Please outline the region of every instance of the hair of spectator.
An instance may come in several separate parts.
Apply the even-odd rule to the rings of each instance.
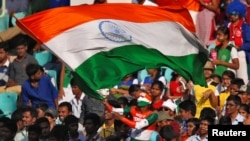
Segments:
[[[63,102],[59,104],[58,107],[68,107],[66,108],[70,111],[68,112],[72,112],[72,107],[71,103],[67,102]]]
[[[185,110],[186,111],[190,111],[193,117],[194,115],[195,117],[196,111],[196,106],[194,102],[190,100],[184,100],[186,101],[182,101],[179,105],[179,108]]]

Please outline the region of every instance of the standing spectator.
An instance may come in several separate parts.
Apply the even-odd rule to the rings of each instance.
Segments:
[[[29,78],[22,84],[22,91],[21,95],[22,97],[22,101],[24,105],[31,105],[29,106],[35,107],[39,104],[44,102],[49,105],[48,106],[53,108],[57,108],[58,100],[58,92],[54,85],[52,84],[51,79],[50,77],[44,74],[42,69],[40,65],[36,64],[28,64],[28,66],[26,68],[26,72]]]
[[[208,46],[212,43],[216,42],[215,41],[215,37],[214,34],[216,29],[215,16],[216,12],[220,11],[219,10],[219,4],[218,0],[199,0],[201,7],[201,11],[198,12],[197,19],[196,28],[197,32],[196,32],[198,37]]]
[[[235,125],[242,124],[244,120],[244,118],[239,112],[240,107],[241,103],[241,100],[239,96],[235,95],[230,95],[227,99],[226,107],[227,117],[228,115],[231,119],[232,125]]]
[[[41,103],[37,105],[36,108],[36,109],[38,113],[38,118],[44,117],[45,115],[45,111],[49,108],[47,104],[45,103]]]
[[[6,42],[1,42],[0,45],[0,92],[4,92],[5,91],[5,87],[7,86],[5,86],[8,81],[9,77],[9,67],[10,61],[8,59],[8,43]]]
[[[187,133],[182,136],[181,135],[181,140],[179,141],[186,141],[187,138],[191,136],[196,134],[197,133],[199,129],[200,121],[198,118],[191,118],[187,120]]]
[[[196,113],[195,117],[198,118],[199,118],[201,110],[205,107],[207,107],[216,108],[218,105],[218,99],[219,93],[217,89],[216,90],[216,86],[212,85],[213,80],[212,79],[211,77],[213,73],[214,69],[213,63],[211,61],[207,61],[207,62],[204,67],[204,74],[208,87],[206,87],[198,85],[194,85],[193,92],[194,92],[193,96],[194,95],[196,101],[196,105],[197,109],[196,108]]]
[[[214,125],[214,119],[210,117],[204,117],[200,119],[200,122],[199,129],[198,133],[194,135],[189,137],[186,141],[208,141],[208,126],[210,125]]]
[[[181,127],[182,125],[182,131],[181,136],[185,134],[187,131],[187,120],[191,118],[194,118],[196,113],[196,107],[195,103],[189,100],[186,100],[182,102],[179,105],[180,110],[180,114],[182,121],[183,121]]]
[[[227,7],[227,13],[230,17],[230,21],[227,25],[230,31],[230,41],[234,43],[235,47],[239,50],[238,55],[242,64],[240,63],[239,73],[238,71],[237,73],[237,77],[239,77],[245,79],[245,83],[247,83],[249,79],[250,75],[250,50],[249,52],[250,44],[250,35],[249,37],[250,32],[250,28],[244,20],[244,19],[246,12],[246,7],[243,3],[238,0],[234,0],[234,1],[230,3]],[[243,69],[247,69],[247,73],[246,70]],[[242,62],[241,60],[242,58]]]
[[[150,92],[152,99],[152,104],[151,104],[154,110],[160,110],[161,107],[164,101],[163,100],[161,97],[161,96],[164,91],[165,86],[164,85],[161,81],[157,80],[153,82],[150,88]]]
[[[64,121],[67,116],[72,115],[72,105],[68,102],[63,102],[59,104],[58,109],[59,122],[57,119],[56,124],[63,124]],[[84,130],[81,122],[79,122],[78,125],[78,130],[79,132],[83,132]]]
[[[3,141],[13,141],[15,136],[17,132],[17,127],[16,123],[12,120],[9,120],[5,122],[2,129],[3,139]]]
[[[64,125],[55,125],[50,134],[49,141],[69,141],[69,139],[68,128]]]
[[[27,130],[29,126],[34,124],[36,121],[37,117],[37,113],[36,109],[35,109],[31,107],[25,107],[24,109],[23,107],[22,119],[23,125],[24,127],[22,132],[18,132],[21,134],[23,133],[23,138],[21,139],[16,139],[20,141],[24,141],[28,140],[28,134]]]
[[[70,83],[72,90],[72,92],[75,96],[70,102],[72,106],[73,115],[74,115],[78,118],[80,118],[80,115],[82,111],[81,110],[82,102],[84,98],[85,95],[79,87],[74,78],[72,78]]]
[[[84,138],[83,133],[78,131],[78,127],[79,123],[78,125],[79,122],[77,117],[73,115],[69,115],[65,118],[64,123],[65,125],[68,129],[69,134],[70,138],[69,141],[76,141],[74,140],[81,141],[85,141],[85,136]]]
[[[27,53],[28,48],[28,44],[27,39],[23,36],[19,36],[15,42],[15,47],[17,51],[17,56],[10,65],[10,73],[9,80],[6,85],[6,91],[16,92],[16,93],[20,94],[21,92],[21,85],[29,78],[27,74],[26,73],[26,66],[31,63],[36,64],[37,64],[37,60],[31,55]]]
[[[141,95],[137,100],[137,106],[133,106],[124,108],[115,108],[111,106],[108,102],[105,102],[106,107],[108,111],[113,112],[115,116],[115,119],[120,120],[132,128],[131,137],[132,140],[149,140],[152,134],[155,129],[156,121],[158,117],[156,113],[151,109],[151,106],[152,100],[150,95],[144,93],[144,95]],[[130,113],[132,120],[121,115],[129,115]]]
[[[25,135],[26,131],[25,129],[24,131],[24,125],[22,119],[23,109],[21,108],[19,108],[13,112],[11,116],[11,120],[12,118],[13,122],[14,120],[17,126],[17,131],[16,135],[14,139],[16,141],[18,140],[23,141],[25,139],[26,133]]]
[[[41,128],[36,124],[32,124],[34,125],[30,125],[28,129],[28,140],[31,141],[39,141],[39,138],[41,134]]]
[[[94,141],[92,140],[100,141],[104,141],[104,139],[100,137],[99,133],[97,132],[101,125],[101,118],[95,113],[88,113],[84,118],[84,122],[83,124],[85,128],[86,132],[86,141]]]
[[[45,112],[45,117],[48,119],[50,127],[50,132],[56,124],[56,120],[58,116],[58,114],[57,110],[52,108],[48,108]]]
[[[216,65],[214,72],[214,74],[216,74],[222,76],[222,73],[227,70],[230,69],[232,69],[235,73],[239,66],[239,60],[237,51],[234,45],[229,42],[229,28],[222,26],[217,29],[217,40],[221,43],[215,47],[215,50],[218,55],[217,54],[217,58],[213,59],[212,61],[214,65]]]
[[[37,119],[35,124],[39,126],[41,131],[40,135],[39,137],[40,141],[47,141],[49,137],[50,131],[50,124],[47,118],[46,117],[42,117]]]

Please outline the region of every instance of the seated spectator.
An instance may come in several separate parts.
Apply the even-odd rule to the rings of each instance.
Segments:
[[[26,66],[31,63],[36,64],[38,63],[36,59],[31,55],[27,53],[28,47],[28,43],[26,38],[24,37],[26,36],[18,36],[15,41],[15,48],[17,51],[17,56],[10,65],[10,74],[9,79],[6,85],[6,91],[16,92],[16,93],[20,94],[21,92],[21,85],[29,78],[27,74],[26,73]]]
[[[228,116],[222,116],[219,120],[219,125],[232,125],[231,118]]]
[[[6,83],[8,82],[9,76],[9,68],[10,62],[8,58],[8,43],[6,42],[1,42],[0,45],[0,54],[1,52],[0,61],[0,92],[4,92],[6,87]]]
[[[52,84],[51,79],[51,78],[43,73],[43,70],[40,65],[36,64],[28,64],[26,68],[26,72],[29,78],[22,84],[22,101],[24,105],[29,105],[33,107],[35,107],[39,104],[45,102],[48,106],[53,108],[57,108],[58,100],[58,92],[54,85]]]
[[[193,135],[197,134],[198,130],[199,130],[200,120],[197,118],[191,118],[187,120],[187,131],[185,135],[181,136],[181,137],[180,141],[186,141],[187,138]]]
[[[239,112],[240,107],[241,103],[241,100],[239,96],[235,95],[231,95],[227,98],[226,105],[226,109],[227,117],[228,115],[231,119],[232,125],[235,125],[242,124],[244,120],[244,118]]]

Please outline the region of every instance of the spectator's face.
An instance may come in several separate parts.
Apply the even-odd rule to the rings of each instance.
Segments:
[[[20,57],[24,57],[26,54],[27,50],[27,46],[22,45],[18,45],[20,46],[17,46],[17,55]]]
[[[58,110],[59,119],[63,122],[64,120],[67,116],[72,114],[68,109],[66,106],[61,106],[63,107],[59,107]]]
[[[235,22],[239,20],[240,19],[239,15],[235,14],[230,14],[230,20],[233,22]]]
[[[226,35],[221,31],[217,31],[217,33],[216,37],[218,41],[223,42],[228,39],[228,36]]]
[[[208,133],[208,128],[209,122],[205,120],[202,120],[200,124],[199,130],[201,135],[209,134]]]
[[[36,118],[34,117],[32,117],[31,113],[28,111],[27,111],[23,113],[22,117],[23,125],[26,127],[31,125],[35,122]]]
[[[185,109],[180,109],[180,115],[182,119],[182,120],[186,120],[188,117],[188,111],[183,110]]]
[[[8,53],[3,49],[0,49],[0,62],[4,62],[7,58],[8,57]]]
[[[29,131],[28,133],[28,137],[29,141],[38,141],[39,139],[39,134],[34,131]]]
[[[222,78],[222,84],[223,86],[228,88],[230,86],[231,82],[232,79],[226,75],[223,75]]]
[[[39,81],[41,78],[43,74],[44,73],[40,70],[38,70],[35,74],[31,76],[31,79],[37,81]]]
[[[244,109],[240,107],[239,111],[239,115],[240,113],[243,117],[247,118],[248,114]]]
[[[233,95],[237,95],[239,93],[236,91],[239,91],[239,87],[235,84],[231,84],[230,87],[230,94]]]
[[[50,124],[46,122],[43,122],[39,124],[39,125],[41,129],[41,137],[44,138],[48,138],[50,133]]]
[[[155,84],[154,86],[153,84],[150,90],[152,97],[156,97],[161,95],[162,93],[161,88],[160,90],[159,85]]]
[[[92,134],[96,132],[97,132],[98,128],[96,124],[95,126],[95,122],[94,124],[93,121],[89,119],[87,119],[84,124],[85,128],[87,134]]]
[[[9,128],[3,127],[2,132],[3,140],[6,141],[13,140],[16,134],[17,133],[12,133],[11,130],[7,129]]]
[[[250,115],[249,113],[246,119],[245,117],[243,124],[246,125],[250,125]]]
[[[213,73],[214,72],[210,69],[204,69],[204,75],[206,79],[209,78],[211,78],[211,76]]]
[[[230,100],[228,102],[227,100],[226,107],[226,112],[230,115],[237,112],[237,114],[240,107],[239,105],[236,105],[234,101]]]
[[[72,87],[72,93],[75,95],[80,95],[82,92],[78,86],[74,85]]]
[[[187,133],[189,136],[193,135],[193,131],[195,127],[195,124],[192,122],[188,122],[187,125]]]
[[[76,133],[78,133],[78,123],[72,123],[68,125],[69,132],[73,134]]]

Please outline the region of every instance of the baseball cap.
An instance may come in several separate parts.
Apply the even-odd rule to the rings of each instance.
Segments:
[[[162,111],[158,111],[157,114],[158,116],[157,121],[168,120],[173,120],[173,118],[169,116],[166,112]]]
[[[52,116],[50,117],[56,118],[58,115],[57,110],[52,108],[48,108],[45,112],[45,115]]]
[[[144,107],[151,104],[152,102],[151,96],[148,94],[144,93],[143,92],[137,100],[137,106],[140,107]]]

